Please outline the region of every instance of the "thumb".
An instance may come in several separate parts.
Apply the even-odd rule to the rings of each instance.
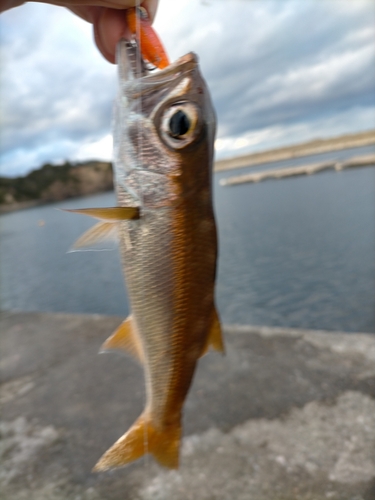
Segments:
[[[130,39],[131,35],[126,20],[125,10],[120,10],[104,7],[97,7],[91,22],[94,24],[94,37],[98,48],[104,57],[111,63],[115,63],[116,48],[118,41],[122,38]],[[154,20],[156,13],[158,4],[158,0],[145,0],[141,5],[147,9],[151,22]]]

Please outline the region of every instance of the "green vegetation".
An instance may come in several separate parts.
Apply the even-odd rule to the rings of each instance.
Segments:
[[[112,167],[110,163],[104,162],[91,161],[78,164],[73,164],[67,161],[62,165],[45,164],[40,168],[31,172],[25,176],[14,178],[0,177],[0,205],[10,205],[22,202],[35,201],[51,201],[64,199],[70,197],[83,195],[92,192],[110,189],[112,184]],[[94,185],[91,174],[91,183],[89,188],[87,185],[86,176],[90,172],[95,173],[95,180]]]
[[[0,203],[5,203],[11,200],[19,202],[23,201],[36,200],[41,198],[44,191],[55,181],[59,181],[65,183],[72,180],[79,182],[70,172],[74,167],[71,163],[65,162],[62,166],[56,166],[47,164],[23,177],[11,178],[0,177]]]

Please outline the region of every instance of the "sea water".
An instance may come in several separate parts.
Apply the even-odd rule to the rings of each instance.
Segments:
[[[235,172],[225,172],[214,175],[215,207],[219,233],[220,249],[216,295],[219,312],[224,323],[262,325],[347,331],[375,332],[375,166],[338,172],[329,171],[314,175],[226,187],[219,186],[219,180]],[[45,311],[80,313],[93,313],[125,316],[129,313],[128,301],[123,279],[118,250],[66,253],[74,241],[95,222],[91,218],[62,212],[56,208],[79,208],[115,205],[115,197],[112,192],[11,213],[0,216],[0,297],[2,310]],[[331,154],[301,158],[298,164],[325,161]],[[374,147],[355,150],[355,155],[374,152]],[[354,154],[340,152],[335,158],[344,159]],[[291,166],[291,162],[278,162],[272,167]]]

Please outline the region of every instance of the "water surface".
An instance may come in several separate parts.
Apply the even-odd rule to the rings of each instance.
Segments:
[[[228,176],[228,172],[214,175],[215,203],[220,240],[220,252],[217,291],[217,303],[224,323],[231,323],[351,331],[374,332],[375,262],[375,167],[338,172],[330,171],[315,175],[227,187],[218,186],[220,178]],[[115,205],[113,192],[99,195],[7,214],[0,217],[0,246],[1,308],[28,311],[49,311],[127,315],[128,303],[121,270],[118,251],[66,253],[74,241],[94,223],[89,217],[60,212],[56,208],[74,208]],[[317,157],[308,157],[306,163],[315,162]],[[355,154],[364,154],[361,147]],[[285,162],[271,165],[276,168]]]

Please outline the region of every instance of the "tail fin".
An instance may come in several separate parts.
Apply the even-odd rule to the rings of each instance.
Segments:
[[[181,426],[180,422],[163,430],[159,430],[154,427],[148,414],[144,412],[127,432],[103,455],[95,466],[93,471],[97,472],[127,465],[147,453],[151,453],[160,464],[166,467],[174,469],[179,467],[179,450],[181,435]]]

